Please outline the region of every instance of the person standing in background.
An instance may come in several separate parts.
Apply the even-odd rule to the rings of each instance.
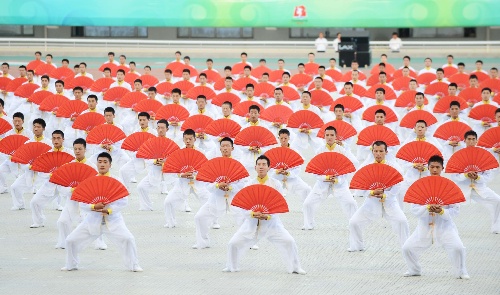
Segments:
[[[326,38],[324,38],[324,34],[321,32],[320,34],[319,32],[319,36],[315,41],[315,45],[317,52],[325,52],[326,50],[327,45],[328,47],[328,42]]]
[[[390,48],[392,52],[399,52],[402,46],[402,40],[398,37],[398,33],[394,32],[393,31],[392,37],[389,42],[389,48]]]
[[[335,40],[334,38],[333,45],[335,52],[338,52],[339,51],[338,46],[339,48],[339,44],[341,41],[341,33],[337,33],[337,36]]]

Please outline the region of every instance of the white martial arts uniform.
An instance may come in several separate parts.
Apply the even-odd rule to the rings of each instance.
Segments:
[[[162,173],[162,166],[155,165],[156,160],[145,160],[148,171],[147,176],[142,179],[138,184],[137,189],[139,196],[139,211],[153,211],[153,203],[148,195],[153,191],[157,191],[161,186],[161,193],[167,193],[166,184],[163,177],[168,177],[168,175]]]
[[[11,162],[9,157],[5,157],[3,161],[0,165],[0,193],[5,193],[8,191],[8,187],[6,185],[6,181],[5,179],[8,174],[13,174],[17,177],[21,171],[21,167],[19,164]],[[33,138],[33,133],[25,127],[20,132],[14,128],[3,135],[6,137],[15,134],[21,135],[25,136],[29,138]],[[15,203],[14,201],[14,206],[16,206]]]

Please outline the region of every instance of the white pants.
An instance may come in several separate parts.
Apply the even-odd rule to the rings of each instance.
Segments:
[[[287,179],[284,183],[284,189],[286,189],[286,195],[289,196],[293,194],[294,195],[300,196],[302,200],[305,200],[308,195],[309,195],[311,191],[311,187],[303,180],[301,178],[297,177],[298,178],[291,178]]]
[[[81,222],[81,216],[79,207],[79,203],[68,199],[62,211],[60,216],[57,221],[58,235],[58,241],[55,248],[66,248],[66,239],[73,229],[73,224]]]
[[[160,181],[156,181],[152,179],[148,176],[147,176],[141,180],[137,187],[138,192],[139,196],[139,210],[149,211],[153,211],[153,203],[148,195],[152,192],[158,192],[159,188],[162,187],[162,192],[167,192],[166,188],[164,188],[166,182]]]
[[[101,226],[101,233],[97,235],[92,235],[89,230],[89,225],[84,222],[79,225],[66,239],[66,252],[67,250],[66,265],[66,269],[73,269],[78,267],[79,259],[79,253],[91,242],[97,238],[102,234],[106,234],[110,239],[119,249],[123,256],[125,267],[130,270],[133,270],[134,266],[138,266],[138,262],[137,251],[134,237],[123,221],[112,233],[105,224]]]
[[[18,208],[25,208],[24,195],[25,193],[30,192],[30,193],[34,192],[34,188],[39,186],[46,181],[47,181],[45,177],[40,177],[32,171],[26,171],[17,178],[11,186],[11,195],[13,203],[13,207]]]
[[[468,274],[466,269],[465,262],[466,255],[464,246],[457,232],[455,231],[447,231],[436,236],[438,243],[442,245],[444,249],[448,252],[448,255],[457,276]],[[403,246],[402,253],[408,267],[408,272],[413,275],[417,275],[421,274],[421,267],[419,261],[420,255],[432,245],[432,237],[420,238],[415,231],[408,239]]]
[[[123,181],[125,186],[129,189],[130,189],[130,184],[132,179],[138,174],[142,172],[145,168],[145,163],[143,159],[138,159],[134,157],[122,166],[121,167],[119,171],[119,174]]]
[[[210,247],[211,243],[209,237],[209,231],[212,225],[217,222],[219,216],[225,215],[224,211],[217,211],[213,204],[207,202],[199,209],[194,218],[195,222],[196,234],[196,244],[198,248],[205,248]],[[235,217],[239,214],[232,214],[235,218],[235,222],[238,226],[239,220]],[[239,225],[241,225],[241,221]]]
[[[0,165],[0,192],[7,190],[6,179],[5,181],[6,176],[10,174],[14,174],[16,176],[19,172],[19,167],[17,163],[14,163],[7,159],[3,161]]]
[[[490,213],[491,219],[492,217],[492,222],[491,231],[495,233],[500,233],[500,197],[495,193],[484,194],[483,196],[479,196],[475,190],[472,190],[471,199],[475,201],[485,207]]]
[[[30,206],[32,211],[32,215],[33,223],[39,225],[44,225],[45,217],[43,213],[43,210],[47,203],[55,199],[57,195],[67,198],[71,193],[70,188],[59,186],[49,182],[46,182],[38,191],[30,202]]]
[[[184,197],[184,193],[179,189],[175,188],[169,192],[166,197],[164,203],[166,226],[171,227],[176,226],[175,209],[186,202],[189,195],[191,193],[195,194],[199,199],[201,204],[203,204],[207,201],[209,193],[207,190],[202,190],[197,192],[192,188],[190,189],[190,193]]]
[[[313,229],[315,225],[314,216],[317,211],[319,207],[327,198],[319,194],[312,193],[307,196],[304,202],[303,206],[304,222],[304,229]],[[330,190],[326,193],[329,195],[333,193],[335,197],[339,202],[344,213],[349,219],[353,216],[357,209],[357,204],[349,190],[338,192],[333,192]]]

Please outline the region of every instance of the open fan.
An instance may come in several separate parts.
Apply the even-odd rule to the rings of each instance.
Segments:
[[[259,66],[255,68],[254,67],[251,71],[251,74],[252,76],[257,78],[261,78],[264,73],[271,73],[272,70],[265,66]]]
[[[372,74],[366,81],[366,85],[371,87],[372,86],[379,83],[379,77],[378,73],[380,72],[375,73],[377,74]]]
[[[337,90],[337,89],[334,83],[329,80],[325,79],[324,78],[322,85],[322,89],[323,89],[329,92],[336,92]],[[311,83],[308,88],[309,92],[310,91],[316,88],[314,83]]]
[[[177,150],[179,150],[179,146],[172,140],[165,137],[154,137],[149,139],[142,144],[137,151],[136,158],[151,159],[163,159],[168,157],[172,153]]]
[[[360,97],[365,97],[366,93],[367,90],[362,86],[358,84],[353,84],[353,92],[354,94],[359,96]],[[341,95],[345,95],[345,90],[342,88],[339,93]]]
[[[310,75],[303,73],[299,73],[294,75],[293,75],[290,80],[290,83],[294,84],[295,86],[299,87],[307,85],[314,80],[312,78]]]
[[[64,80],[68,78],[74,77],[75,74],[74,74],[73,70],[67,67],[60,67],[56,69],[55,69],[50,73],[50,77],[51,77],[57,80]]]
[[[248,84],[256,85],[259,83],[256,81],[248,77],[244,77],[237,79],[233,84],[233,89],[235,89],[239,91],[245,91],[247,83]]]
[[[457,95],[463,98],[468,102],[472,103],[476,103],[482,100],[481,95],[481,89],[477,88],[467,88],[463,90]]]
[[[158,111],[163,105],[162,103],[156,100],[152,99],[144,99],[137,103],[133,108],[134,111],[138,113],[142,112],[146,112],[150,114],[153,117],[155,117]]]
[[[108,101],[119,101],[128,93],[130,93],[131,92],[127,89],[123,87],[114,87],[109,89],[104,93],[103,100]]]
[[[76,187],[79,183],[88,178],[94,176],[98,173],[95,169],[90,166],[83,163],[73,162],[62,165],[51,174],[49,182],[66,187]]]
[[[115,63],[107,62],[103,64],[99,67],[98,71],[103,72],[105,68],[109,68],[111,71],[116,73],[116,69],[117,65]]]
[[[151,75],[142,75],[140,79],[142,80],[142,84],[145,89],[147,89],[156,85],[159,81],[155,76]]]
[[[287,127],[294,128],[307,129],[311,129],[320,128],[324,123],[322,119],[316,114],[311,111],[305,110],[301,110],[292,114],[288,119]]]
[[[26,67],[28,71],[29,70],[33,70],[33,71],[41,64],[45,63],[44,61],[40,60],[33,60],[29,62]]]
[[[181,127],[181,131],[185,131],[187,129],[191,129],[195,131],[197,133],[204,133],[208,125],[214,121],[213,119],[205,115],[199,114],[191,116],[187,119],[186,120]]]
[[[384,110],[386,114],[385,123],[390,123],[399,121],[398,120],[398,118],[395,112],[390,108],[384,105],[374,105],[370,107],[369,107],[364,111],[362,115],[362,119],[371,122],[375,122],[375,112],[380,109]]]
[[[50,151],[51,147],[45,143],[39,142],[29,142],[25,143],[18,148],[16,150],[12,155],[11,161],[15,163],[24,164],[30,164],[38,157],[46,152]]]
[[[403,77],[399,77],[393,80],[392,84],[393,88],[397,91],[409,91],[409,84],[412,79],[411,77],[407,77],[401,76]]]
[[[336,135],[338,140],[343,141],[356,135],[358,133],[357,132],[354,127],[350,124],[342,120],[334,120],[324,124],[320,129],[317,135],[317,137],[322,138],[324,138],[325,129],[330,126],[335,127],[336,131]]]
[[[11,80],[10,81],[6,86],[4,90],[7,92],[15,92],[19,86],[20,87],[23,83],[27,82],[27,79],[23,77],[19,77]]]
[[[450,66],[445,66],[444,68],[443,66],[444,75],[445,77],[449,77],[457,73],[458,71],[458,69],[454,67]]]
[[[225,77],[223,77],[216,80],[216,81],[213,85],[214,89],[218,91],[219,91],[225,88]]]
[[[40,88],[40,86],[36,84],[32,83],[28,83],[26,84],[21,85],[14,91],[14,95],[19,97],[26,98],[30,97],[35,91],[36,89]]]
[[[457,96],[446,96],[444,97],[439,99],[435,105],[433,111],[433,113],[448,113],[450,108],[450,102],[455,101],[459,102],[461,111],[469,107],[468,106],[467,102],[461,97]]]
[[[421,205],[449,205],[464,202],[466,201],[464,194],[458,186],[454,182],[447,178],[439,176],[427,176],[416,181],[409,187],[404,197],[404,202]]]
[[[217,157],[206,162],[199,168],[196,176],[196,180],[205,182],[214,183],[222,183],[220,182],[231,183],[249,176],[248,172],[242,164],[237,160],[231,158],[221,157]]]
[[[297,91],[293,88],[289,86],[283,86],[283,85],[279,87],[282,88],[283,92],[283,96],[285,101],[287,102],[297,100],[301,99],[300,98],[300,96]]]
[[[247,100],[239,103],[234,107],[233,112],[235,114],[242,117],[249,117],[249,108],[251,105],[255,105],[259,107],[261,112],[264,110],[264,107],[256,101],[251,101]]]
[[[330,108],[330,111],[334,111],[334,109],[335,105],[340,104],[344,107],[344,112],[347,113],[352,113],[364,107],[362,102],[358,99],[354,97],[350,96],[344,96],[335,100],[332,104]]]
[[[241,126],[233,120],[222,118],[223,119],[219,119],[215,120],[208,124],[204,131],[208,134],[213,136],[220,137],[218,138],[226,137],[235,138],[238,133],[240,132],[241,128]]]
[[[78,116],[84,111],[88,108],[88,105],[84,102],[80,100],[66,100],[57,110],[56,117],[72,118]]]
[[[335,69],[330,68],[325,71],[325,74],[332,78],[333,81],[336,82],[340,82],[342,78],[342,72]]]
[[[304,160],[297,152],[290,148],[286,147],[276,147],[267,151],[265,154],[270,160],[271,164],[270,167],[276,169],[290,169],[298,166],[303,164]]]
[[[443,82],[435,82],[437,83],[433,83],[427,86],[424,92],[425,94],[436,95],[436,96],[443,97],[447,95],[448,93],[448,84]]]
[[[395,78],[403,77],[403,72],[402,74],[403,68],[396,70],[393,75],[394,79]],[[410,69],[410,73],[409,76],[412,77],[416,77],[417,75],[418,74],[414,71]]]
[[[376,90],[379,88],[383,88],[385,91],[385,99],[388,100],[396,99],[397,96],[396,95],[393,89],[386,85],[380,84],[375,84],[366,91],[365,96],[371,98],[375,99],[376,95]]]
[[[485,122],[491,123],[496,122],[495,116],[495,112],[497,108],[497,107],[490,104],[482,104],[484,105],[480,105],[473,107],[469,113],[469,117],[473,119]]]
[[[0,152],[7,155],[11,155],[20,147],[27,141],[29,140],[29,138],[23,135],[13,134],[8,136],[7,136],[1,140],[0,141]]]
[[[347,157],[340,153],[334,152],[323,152],[313,157],[306,167],[306,172],[318,175],[341,176],[350,173],[355,172],[356,170],[353,164]]]
[[[469,84],[469,74],[461,73],[455,73],[448,78],[448,81],[451,83],[455,83],[458,85],[464,85],[467,87]]]
[[[129,92],[124,95],[120,100],[119,102],[119,106],[125,108],[133,108],[140,102],[147,99],[148,97],[147,95],[142,92],[138,91],[132,91],[134,92]]]
[[[287,124],[288,120],[293,113],[293,111],[291,108],[284,105],[274,105],[265,109],[261,114],[259,118],[266,121],[273,123]]]
[[[235,64],[234,64],[231,71],[233,75],[238,75],[244,72],[244,67],[248,65],[247,63],[240,62]]]
[[[449,121],[439,126],[434,133],[434,137],[442,139],[446,141],[454,141],[456,142],[463,141],[465,132],[472,130],[470,126],[462,122],[458,121]]]
[[[436,79],[436,74],[427,72],[428,73],[423,73],[417,76],[417,81],[419,85],[428,85],[433,81]]]
[[[99,113],[93,112],[89,112],[80,115],[76,118],[73,124],[73,129],[76,129],[85,131],[89,132],[90,131],[95,127],[102,124],[106,123],[106,121],[103,115]]]
[[[467,147],[454,153],[450,158],[447,163],[445,173],[460,173],[477,172],[481,172],[497,168],[499,167],[498,161],[496,159],[490,152],[482,148],[478,147]]]
[[[322,90],[312,90],[311,93],[311,104],[320,107],[332,106],[333,100],[332,96],[328,93]]]
[[[94,80],[87,76],[79,76],[70,80],[69,83],[65,84],[65,89],[72,89],[78,86],[83,88],[85,90],[90,89],[94,83]]]
[[[382,189],[386,189],[391,187],[403,181],[403,176],[394,168],[388,165],[384,164],[373,163],[365,166],[359,169],[354,175],[351,181],[350,185],[350,189],[369,190]]]
[[[173,83],[173,88],[178,88],[181,90],[182,94],[187,94],[190,89],[194,87],[194,84],[189,81],[186,81],[182,80],[184,81],[179,81],[174,84]]]
[[[246,187],[239,191],[234,197],[231,203],[232,206],[238,207],[247,210],[269,214],[285,213],[289,211],[287,203],[284,197],[275,189],[267,185],[255,184]]]
[[[156,86],[158,94],[166,96],[170,96],[171,93],[174,87],[173,88],[173,83],[167,82],[166,81],[161,83],[160,83]]]
[[[275,83],[281,83],[282,79],[282,76],[285,71],[283,70],[275,70],[270,73],[269,81]]]
[[[360,131],[358,138],[357,145],[367,146],[371,146],[375,141],[383,141],[389,146],[396,146],[400,144],[400,142],[396,134],[389,128],[385,126],[379,125],[373,125],[367,127]]]
[[[104,77],[96,80],[94,82],[91,86],[90,89],[90,91],[95,92],[104,92],[108,90],[111,84],[115,82],[112,78],[108,78]]]
[[[442,157],[442,155],[438,148],[432,144],[428,142],[422,141],[413,141],[406,144],[399,149],[395,157],[411,163],[416,163],[427,164],[429,159],[434,155],[438,155]]]
[[[132,89],[134,85],[134,81],[137,79],[141,79],[141,75],[135,73],[128,72],[125,76],[124,81],[132,86]]]
[[[417,91],[413,90],[409,90],[404,92],[396,99],[395,103],[395,107],[413,107],[416,105],[415,98]],[[428,100],[429,99],[425,98],[425,103],[423,104],[428,104]]]
[[[252,126],[242,129],[235,138],[234,144],[243,146],[258,147],[263,147],[272,145],[277,144],[276,138],[271,131],[263,127],[259,126]]]
[[[138,150],[142,144],[146,142],[148,140],[155,137],[154,135],[148,132],[136,132],[126,137],[121,146],[122,149],[134,152],[138,151]]]
[[[216,96],[216,93],[210,87],[204,86],[195,86],[188,91],[186,95],[189,98],[196,100],[199,95],[204,95],[208,101],[212,99]]]
[[[481,89],[485,88],[489,88],[495,93],[499,93],[500,91],[500,81],[499,79],[495,79],[489,78],[480,83],[480,87]]]
[[[7,121],[4,119],[0,118],[0,135],[2,135],[11,130],[12,130],[13,126]]]
[[[478,77],[478,81],[481,83],[489,79],[490,79],[490,77],[488,73],[476,70],[474,71],[472,71],[471,74],[473,74],[477,76]],[[482,85],[479,86],[482,87]]]
[[[211,84],[221,79],[221,75],[215,70],[211,70],[207,69],[201,72],[204,73],[207,75],[207,81]]]
[[[260,83],[256,85],[255,84],[254,95],[257,97],[266,97],[264,98],[274,97],[274,91],[275,87],[272,84],[268,83]]]
[[[424,120],[427,124],[427,126],[430,126],[436,123],[437,123],[437,119],[434,116],[434,115],[427,111],[423,110],[415,110],[406,114],[401,120],[399,126],[404,127],[412,129],[415,127],[416,122],[420,120]]]
[[[126,138],[125,133],[121,129],[114,125],[108,124],[103,124],[97,126],[91,130],[88,134],[86,139],[87,143],[92,144],[106,144],[110,145],[120,141]]]
[[[309,63],[305,63],[305,73],[310,75],[314,75],[318,74],[318,72],[319,64],[312,62],[307,62]]]
[[[67,102],[70,101],[68,97],[61,95],[53,94],[51,95],[46,97],[41,103],[39,107],[40,111],[50,112],[54,112],[58,111],[59,108]]]
[[[118,70],[122,70],[126,73],[125,74],[129,72],[130,70],[129,66],[128,66],[124,64],[119,64],[121,65],[117,65],[113,68],[110,68],[112,73],[111,73],[113,77],[116,77],[117,75]]]
[[[477,145],[483,147],[488,148],[492,148],[496,149],[500,148],[500,127],[492,127],[494,128],[490,128],[483,133],[479,138]]]
[[[164,163],[162,171],[164,173],[182,173],[198,171],[202,165],[208,161],[205,155],[201,152],[195,149],[183,148],[185,149],[180,149],[170,154],[168,160]]]
[[[179,61],[173,61],[169,63],[166,67],[166,69],[170,69],[172,72],[178,69],[178,68],[182,68],[186,65],[183,62]]]
[[[55,170],[59,168],[59,167],[72,161],[76,158],[75,157],[65,152],[50,152],[41,155],[35,159],[32,163],[31,170],[39,172],[47,173],[51,173]]]
[[[241,100],[236,94],[227,92],[225,92],[218,94],[213,100],[212,98],[212,103],[213,105],[222,106],[223,103],[227,101],[231,102],[231,103],[233,107],[237,106],[240,102]]]
[[[164,119],[166,120],[170,123],[175,122],[180,122],[184,121],[188,118],[190,114],[186,108],[180,105],[176,104],[169,104],[164,106],[163,106],[159,109],[158,110],[155,117],[158,120]]]
[[[42,90],[40,91],[34,92],[28,99],[28,101],[38,105],[40,105],[46,97],[53,95],[53,93],[49,91]]]
[[[40,76],[46,75],[50,75],[52,71],[53,71],[57,68],[54,65],[45,63],[41,63],[34,69],[35,75]]]
[[[129,193],[124,185],[119,181],[111,177],[105,176],[92,176],[82,181],[75,189],[71,197],[71,200],[84,203],[91,204],[101,203],[108,204],[128,196]]]

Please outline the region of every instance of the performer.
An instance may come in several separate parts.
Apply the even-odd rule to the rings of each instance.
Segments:
[[[111,84],[109,88],[110,89],[114,87],[123,87],[130,91],[132,91],[131,85],[128,83],[124,81],[125,76],[125,72],[123,69],[119,69],[116,75],[117,81]],[[121,57],[120,58],[121,60]]]
[[[411,208],[412,213],[418,218],[418,224],[416,229],[404,244],[402,250],[403,256],[408,267],[408,271],[403,275],[406,277],[421,275],[421,267],[419,261],[420,255],[426,250],[436,241],[436,244],[441,245],[448,253],[449,258],[454,268],[457,278],[462,279],[470,279],[465,264],[466,255],[464,246],[459,236],[458,231],[453,221],[454,217],[458,216],[460,208],[458,204],[444,206],[432,204],[426,206],[413,204]],[[439,178],[444,168],[444,161],[442,157],[438,156],[432,156],[428,162],[428,167],[431,175]]]
[[[299,260],[297,247],[294,239],[285,228],[277,214],[265,214],[260,212],[246,211],[242,210],[242,214],[246,214],[245,220],[238,230],[233,236],[229,242],[226,268],[223,269],[224,272],[236,272],[240,270],[239,264],[242,257],[251,245],[255,245],[259,240],[265,237],[278,248],[285,261],[288,273],[307,274],[301,267]],[[277,190],[281,193],[281,183],[277,180],[269,177],[268,172],[270,168],[270,161],[266,156],[262,155],[256,161],[255,169],[257,172],[257,177],[249,180],[246,185],[258,184],[267,185]]]
[[[134,272],[141,272],[142,270],[138,262],[135,238],[125,225],[121,212],[128,204],[128,198],[126,197],[108,204],[101,203],[93,204],[80,204],[80,209],[88,212],[85,218],[70,235],[66,238],[66,252],[67,250],[66,265],[60,270],[67,271],[78,270],[79,258],[79,254],[89,242],[96,239],[102,234],[106,234],[119,248],[123,256],[126,268]],[[110,177],[110,170],[112,162],[112,158],[109,154],[104,152],[99,155],[97,165],[100,177]]]

